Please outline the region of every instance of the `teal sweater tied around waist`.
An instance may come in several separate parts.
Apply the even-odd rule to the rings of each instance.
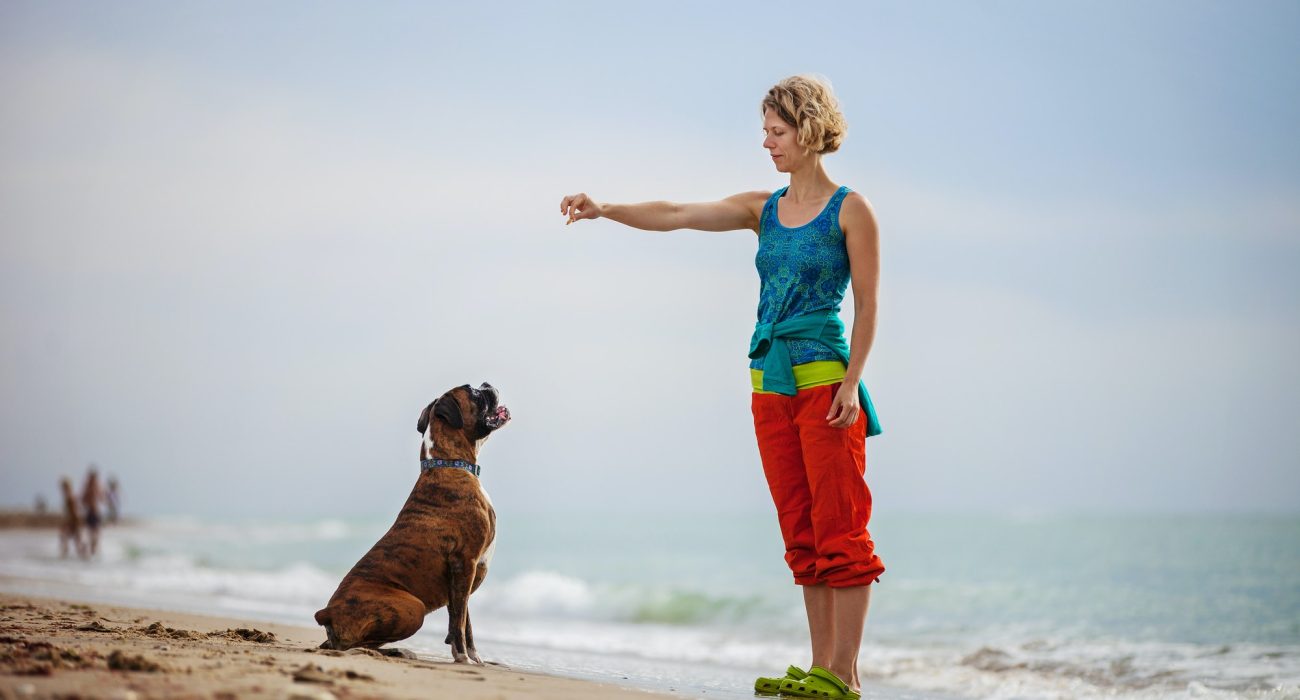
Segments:
[[[785,341],[790,338],[816,340],[831,349],[847,367],[849,360],[850,349],[844,338],[845,327],[834,309],[796,316],[777,323],[758,323],[752,336],[748,357],[752,359],[764,357],[762,390],[792,396],[797,393],[789,351]],[[864,383],[860,379],[858,386],[860,406],[867,416],[867,437],[882,433],[877,415]]]

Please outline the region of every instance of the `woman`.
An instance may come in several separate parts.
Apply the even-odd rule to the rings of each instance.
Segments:
[[[821,157],[839,149],[847,127],[827,82],[799,75],[777,83],[762,100],[764,143],[778,171],[789,175],[789,185],[774,192],[744,192],[716,202],[683,204],[660,201],[635,204],[598,203],[583,193],[563,198],[560,209],[570,222],[602,217],[643,230],[754,231],[758,237],[757,267],[761,284],[757,326],[751,341],[752,410],[760,455],[779,519],[789,565],[803,593],[811,637],[812,666],[808,672],[792,665],[783,678],[758,678],[755,688],[758,693],[837,698],[858,698],[857,657],[870,598],[870,587],[884,570],[867,530],[872,499],[865,481],[865,437],[881,433],[874,409],[860,380],[874,337],[879,266],[877,229],[871,207],[863,196],[830,180]],[[838,310],[850,280],[856,309],[850,345],[846,345]]]
[[[59,531],[60,553],[61,558],[67,558],[70,542],[75,548],[76,554],[83,559],[87,557],[86,546],[81,536],[81,521],[76,497],[70,479],[63,476],[60,480],[61,493],[63,500],[63,515]]]
[[[104,498],[103,490],[100,484],[97,469],[92,465],[88,470],[81,497],[83,509],[85,514],[85,526],[87,531],[89,555],[93,557],[97,552],[100,530],[102,519],[99,508],[101,502]]]

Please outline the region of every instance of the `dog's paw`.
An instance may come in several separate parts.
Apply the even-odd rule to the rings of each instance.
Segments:
[[[482,665],[484,663],[479,655],[475,650],[472,649],[468,651],[468,656],[469,660],[476,664]]]

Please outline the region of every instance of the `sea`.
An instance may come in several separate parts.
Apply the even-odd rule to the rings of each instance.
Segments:
[[[1300,517],[1285,515],[1168,514],[1154,515],[982,515],[882,513],[878,510],[870,528],[887,571],[874,588],[859,665],[867,698],[1047,698],[1300,698]],[[488,577],[470,603],[477,645],[485,660],[521,669],[591,679],[696,698],[750,698],[756,675],[781,675],[787,665],[811,662],[801,594],[783,563],[779,532],[773,514],[586,512],[498,513],[498,543]],[[96,560],[60,559],[53,531],[0,531],[0,590],[312,626],[312,614],[325,604],[344,573],[392,524],[390,516],[346,519],[267,518],[232,520],[158,516],[107,528]],[[445,611],[435,611],[415,636],[399,645],[426,657],[447,659]]]

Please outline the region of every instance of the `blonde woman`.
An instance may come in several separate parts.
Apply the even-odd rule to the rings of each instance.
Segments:
[[[861,377],[875,336],[879,266],[877,228],[871,206],[863,196],[829,178],[822,157],[839,149],[847,127],[828,82],[811,76],[793,76],[772,87],[761,102],[765,147],[777,171],[789,175],[789,184],[773,192],[749,191],[714,202],[685,204],[662,201],[627,204],[599,203],[584,193],[564,197],[559,207],[570,223],[601,217],[642,230],[753,231],[757,236],[756,267],[761,281],[756,323],[749,351],[754,425],[761,459],[784,539],[786,561],[803,593],[811,639],[812,664],[808,672],[791,665],[783,678],[759,678],[754,687],[758,693],[830,698],[857,698],[860,692],[857,659],[873,584],[885,570],[867,530],[872,501],[865,479],[865,439],[882,431]],[[850,344],[838,314],[848,284],[852,283],[855,314]]]

